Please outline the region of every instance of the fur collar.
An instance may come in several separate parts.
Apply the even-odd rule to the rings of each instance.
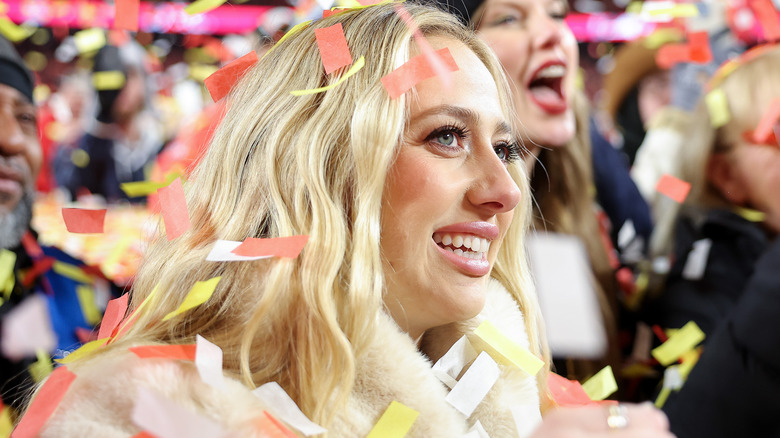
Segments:
[[[501,366],[501,377],[468,420],[445,401],[448,389],[431,372],[432,362],[442,356],[457,339],[477,326],[482,320],[487,319],[520,344],[528,347],[523,317],[515,301],[497,281],[490,280],[485,309],[475,319],[438,328],[424,335],[421,352],[409,336],[402,332],[389,316],[382,314],[377,319],[376,338],[362,357],[357,358],[357,378],[345,412],[337,417],[329,428],[331,437],[365,437],[391,402],[397,401],[420,412],[407,437],[460,437],[478,420],[491,438],[514,437],[519,436],[510,408],[522,407],[524,412],[531,412],[526,427],[531,428],[540,420],[538,391],[535,378],[517,370]],[[240,436],[258,436],[252,421],[264,406],[243,384],[230,378],[225,392],[204,385],[192,363],[165,360],[139,359],[129,353],[85,364],[76,371],[80,378],[76,379],[47,425],[42,436],[62,437],[79,436],[126,437],[140,432],[131,419],[137,387],[144,386],[186,408],[213,419]]]

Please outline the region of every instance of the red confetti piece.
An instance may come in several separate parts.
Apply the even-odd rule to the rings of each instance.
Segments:
[[[656,64],[663,69],[668,69],[679,63],[685,62],[702,63],[708,63],[713,59],[707,33],[703,31],[701,32],[695,32],[688,34],[688,43],[674,44],[668,44],[661,47],[656,54]]]
[[[108,338],[121,321],[125,314],[128,304],[129,294],[125,294],[117,298],[109,301],[103,318],[100,327],[98,335],[98,339]]]
[[[323,18],[326,18],[341,12],[343,12],[343,10],[342,10],[336,9],[338,10],[323,10]]]
[[[54,370],[38,393],[32,402],[26,413],[12,434],[12,438],[17,438],[36,437],[48,419],[57,407],[71,384],[76,379],[76,375],[62,365]]]
[[[182,183],[181,178],[177,178],[169,186],[162,188],[157,191],[162,215],[165,225],[167,239],[170,241],[180,236],[189,229],[191,225]]]
[[[247,54],[224,66],[216,72],[206,78],[204,82],[212,98],[216,102],[223,98],[240,78],[257,62],[257,57],[256,52],[252,51]]]
[[[106,209],[93,210],[89,209],[71,208],[62,208],[62,214],[67,230],[72,233],[104,233],[104,222]]]
[[[704,64],[709,62],[713,59],[710,47],[708,34],[705,30],[700,32],[693,32],[688,35],[689,43],[688,42],[689,52],[689,57],[691,62]]]
[[[412,58],[403,65],[381,79],[383,85],[392,99],[402,95],[423,80],[433,77],[436,73],[428,58],[423,53]],[[446,68],[452,72],[457,71],[458,67],[453,58],[448,48],[444,47],[436,52],[444,62]]]
[[[579,382],[567,379],[555,373],[549,372],[547,380],[548,388],[552,397],[556,404],[562,407],[571,407],[582,406],[594,403],[584,390]]]
[[[780,40],[780,19],[778,19],[778,12],[775,8],[771,0],[750,0],[750,6],[761,25],[765,39],[770,42]]]
[[[263,415],[259,416],[253,423],[257,431],[265,438],[297,438],[297,435],[294,433],[266,411],[263,411]]]
[[[774,99],[770,104],[769,108],[762,116],[762,117],[753,133],[753,140],[758,144],[771,144],[770,141],[774,135],[773,129],[776,123],[780,118],[780,99]]]
[[[130,347],[129,350],[142,359],[151,358],[160,358],[176,360],[184,360],[195,361],[196,353],[196,344],[187,344],[185,345],[154,345]]]
[[[23,236],[21,242],[26,252],[33,258],[38,258],[44,255],[43,251],[40,245],[36,239],[29,230]]]
[[[38,259],[33,262],[33,266],[24,276],[21,280],[23,286],[29,288],[33,284],[36,279],[42,275],[50,270],[54,263],[55,263],[56,259],[52,257],[43,257]]]
[[[261,239],[255,238],[248,238],[231,252],[237,255],[250,257],[271,256],[291,258],[296,258],[300,253],[307,242],[309,237],[308,235],[299,235],[297,236]]]
[[[668,174],[664,174],[659,180],[656,186],[656,190],[660,193],[670,198],[679,203],[683,203],[691,188],[691,184]]]
[[[333,71],[344,66],[352,64],[353,60],[344,34],[342,23],[339,23],[325,28],[315,29],[315,36],[320,52],[322,61],[325,69],[325,73],[329,74]]]
[[[146,431],[142,431],[132,437],[133,438],[158,438],[157,436],[150,433]]]
[[[131,31],[138,31],[140,0],[115,0],[115,11],[114,28],[119,29],[125,29]]]
[[[452,85],[452,77],[451,73],[445,65],[443,60],[436,53],[425,38],[411,15],[401,4],[395,4],[394,7],[396,13],[404,22],[407,27],[412,33],[414,40],[418,47],[428,60],[436,75],[440,78],[445,89],[450,89]]]

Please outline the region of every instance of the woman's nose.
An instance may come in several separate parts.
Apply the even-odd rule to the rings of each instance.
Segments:
[[[532,39],[534,47],[538,49],[555,47],[554,46],[559,44],[562,38],[562,26],[567,25],[549,16],[546,12],[540,12],[535,20],[533,20]]]
[[[486,210],[492,214],[504,213],[513,210],[520,201],[522,194],[519,188],[510,174],[506,165],[494,154],[491,159],[484,160],[475,174],[475,178],[469,190],[468,198],[471,203],[481,209]]]

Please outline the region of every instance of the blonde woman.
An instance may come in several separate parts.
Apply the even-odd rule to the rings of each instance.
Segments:
[[[138,389],[147,388],[241,436],[260,436],[253,423],[266,407],[249,390],[276,381],[311,419],[327,428],[331,437],[366,436],[393,400],[420,412],[408,435],[418,437],[458,437],[479,421],[492,437],[518,436],[518,427],[531,430],[539,420],[540,404],[549,402],[544,384],[549,363],[539,314],[522,247],[530,201],[510,112],[511,104],[499,66],[486,46],[453,19],[433,9],[409,5],[407,9],[434,49],[448,48],[459,69],[452,74],[452,90],[445,90],[437,79],[422,81],[400,99],[390,99],[380,79],[420,52],[392,4],[339,13],[297,32],[269,52],[236,86],[229,97],[227,113],[206,154],[188,182],[187,199],[193,227],[170,243],[163,236],[150,247],[134,287],[131,308],[136,308],[156,288],[159,294],[120,340],[69,366],[78,375],[44,430],[43,436],[126,436],[140,432],[130,417]],[[446,402],[447,390],[431,370],[431,362],[485,318],[546,362],[537,377],[501,365],[498,381],[468,419]],[[646,407],[629,406],[610,415],[603,407],[557,412],[535,432],[542,437],[576,427],[589,437],[607,434],[627,437],[638,430],[650,436],[666,436],[664,416]],[[134,357],[126,351],[131,345],[193,343],[198,334],[223,350],[224,391],[205,385],[192,363]],[[248,237],[275,237],[308,234],[309,240],[298,258],[237,262],[204,262],[216,239],[242,240]],[[335,82],[342,73],[324,75],[314,30],[341,23],[353,58],[365,57],[365,68],[325,93],[296,97],[289,91],[314,88]],[[168,321],[163,317],[178,307],[194,282],[222,276],[213,296],[204,304]],[[517,407],[528,413],[517,426],[511,412]]]
[[[713,129],[711,112],[702,101],[686,134],[688,142],[680,151],[680,176],[691,183],[691,192],[673,222],[674,237],[668,240],[676,260],[668,276],[665,289],[653,308],[653,321],[665,328],[677,328],[693,319],[706,334],[702,355],[679,393],[669,399],[664,408],[678,437],[779,436],[777,393],[780,388],[780,241],[777,237],[780,227],[780,151],[778,120],[768,119],[773,130],[768,137],[756,138],[754,134],[774,103],[780,99],[780,45],[769,45],[752,49],[718,71],[708,87],[711,92],[722,93],[730,118],[724,125]]]
[[[674,262],[659,295],[647,305],[649,322],[676,329],[692,319],[709,335],[739,299],[746,281],[752,275],[756,261],[780,230],[780,195],[776,188],[780,182],[780,151],[774,131],[769,139],[756,140],[751,136],[773,101],[780,99],[780,83],[775,73],[780,66],[780,49],[776,46],[763,46],[745,53],[728,67],[738,66],[730,74],[724,67],[709,85],[713,93],[722,93],[730,118],[725,125],[713,129],[710,112],[703,100],[692,116],[692,120],[686,131],[687,145],[679,152],[679,177],[692,185],[685,204],[665,218],[653,241],[657,254],[670,254]]]

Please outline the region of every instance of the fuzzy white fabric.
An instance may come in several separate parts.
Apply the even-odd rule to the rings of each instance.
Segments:
[[[499,365],[502,375],[470,418],[466,418],[444,400],[449,389],[437,379],[431,370],[432,362],[445,353],[455,341],[487,319],[522,346],[529,346],[522,315],[515,301],[497,281],[490,280],[485,309],[475,319],[438,328],[426,334],[420,351],[410,337],[401,331],[389,316],[383,314],[377,317],[376,338],[365,354],[357,359],[357,378],[346,409],[329,427],[329,437],[365,437],[392,401],[397,401],[420,412],[407,437],[460,437],[478,420],[492,438],[513,437],[519,436],[511,410],[517,406],[536,414],[539,410],[539,398],[535,378],[515,369]],[[226,377],[226,390],[220,391],[203,383],[193,363],[157,359],[140,359],[128,353],[117,357],[100,359],[78,369],[77,377],[43,431],[42,437],[129,437],[141,431],[131,420],[137,387],[145,387],[189,410],[219,423],[233,436],[248,437],[260,436],[253,423],[265,406],[240,382]],[[530,414],[528,421],[539,421],[539,416]]]

